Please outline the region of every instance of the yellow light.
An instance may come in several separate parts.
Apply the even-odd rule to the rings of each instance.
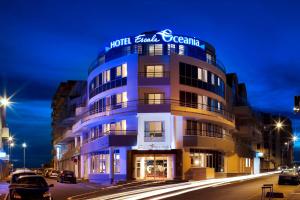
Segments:
[[[276,124],[276,128],[278,129],[282,129],[283,125],[284,124],[280,121],[277,121]]]
[[[5,107],[9,106],[11,103],[9,99],[10,98],[2,97],[1,100],[1,105]]]
[[[14,143],[11,143],[10,146],[13,147],[14,147]]]

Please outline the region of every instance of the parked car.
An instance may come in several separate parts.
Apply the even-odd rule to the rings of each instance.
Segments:
[[[48,177],[51,178],[57,178],[60,172],[57,170],[52,170],[48,173]]]
[[[43,170],[41,169],[35,169],[34,172],[38,175],[43,175]]]
[[[9,188],[9,192],[10,190],[8,197],[10,200],[18,200],[22,199],[27,200],[53,200],[49,191],[49,187],[53,187],[53,184],[49,185],[47,183],[43,176],[35,175],[26,175],[24,176],[20,176],[17,180],[17,182],[10,185]]]
[[[13,184],[17,182],[17,181],[20,176],[29,175],[36,175],[36,173],[28,169],[19,169],[17,170],[11,174],[8,181],[6,181],[10,184]]]
[[[289,184],[298,185],[300,182],[300,178],[299,174],[296,169],[285,169],[287,170],[283,170],[279,176],[278,183],[278,185]]]
[[[63,183],[64,182],[68,182],[76,184],[76,177],[74,172],[73,171],[63,170],[59,175],[57,179],[57,182]]]

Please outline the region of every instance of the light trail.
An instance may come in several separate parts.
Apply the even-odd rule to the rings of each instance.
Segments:
[[[280,172],[278,171],[274,172],[270,172],[253,175],[247,175],[235,177],[215,179],[211,179],[198,181],[193,181],[185,183],[174,184],[170,185],[151,187],[137,190],[118,193],[110,195],[102,196],[95,198],[89,199],[92,200],[134,200],[145,199],[158,200],[167,198],[198,190],[210,187],[217,187],[226,184],[235,183],[233,182],[249,180],[270,175],[275,174]]]

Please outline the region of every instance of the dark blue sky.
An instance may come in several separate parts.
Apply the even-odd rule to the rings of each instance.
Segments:
[[[50,159],[50,131],[51,99],[59,83],[69,79],[86,79],[88,66],[95,58],[98,52],[112,40],[124,36],[137,34],[149,30],[171,29],[174,33],[195,36],[211,43],[216,47],[218,57],[225,65],[228,72],[237,72],[240,81],[247,83],[248,95],[251,103],[255,108],[283,113],[291,112],[293,105],[293,96],[300,93],[300,63],[299,59],[300,45],[300,2],[284,0],[280,1],[225,1],[221,0],[217,1],[162,0],[152,1],[91,1],[78,1],[74,0],[66,1],[32,1],[0,0],[0,63],[1,89],[6,88],[9,94],[21,89],[14,98],[15,104],[8,114],[8,122],[12,132],[20,143],[24,141],[28,142],[28,163],[38,166]],[[16,147],[14,151],[16,161],[22,159],[21,149]]]

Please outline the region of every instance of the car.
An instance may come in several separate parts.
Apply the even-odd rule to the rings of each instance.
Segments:
[[[278,185],[289,184],[298,185],[300,182],[300,178],[299,174],[296,169],[291,168],[293,169],[289,169],[283,170],[279,176],[278,183]]]
[[[8,199],[13,200],[23,200],[21,199],[28,200],[52,200],[51,194],[49,190],[49,188],[55,186],[52,184],[48,185],[48,184],[45,179],[45,178],[39,175],[23,175],[25,176],[21,176],[18,178],[16,183],[10,184],[9,189]]]
[[[43,175],[43,170],[41,169],[35,169],[34,172],[38,175]]]
[[[69,182],[75,184],[76,184],[76,177],[74,172],[72,171],[66,170],[62,170],[57,179],[57,182],[63,183],[64,182]]]
[[[10,175],[8,182],[10,184],[16,183],[18,179],[20,176],[29,175],[36,175],[36,173],[28,169],[21,169],[17,170]]]
[[[48,173],[48,177],[51,178],[57,178],[60,172],[57,170],[52,170]]]

